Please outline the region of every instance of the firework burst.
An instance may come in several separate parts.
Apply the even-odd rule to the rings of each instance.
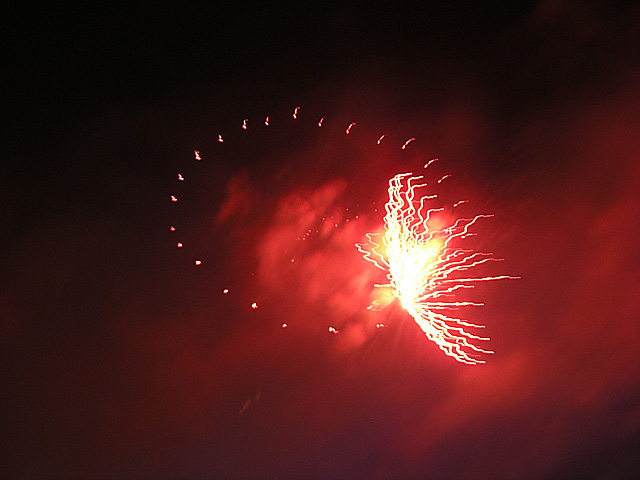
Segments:
[[[489,254],[458,247],[458,241],[473,235],[469,230],[477,221],[492,215],[477,215],[471,218],[457,218],[447,226],[441,227],[443,207],[433,208],[428,206],[438,195],[419,195],[417,191],[428,185],[423,182],[423,176],[414,176],[411,172],[395,175],[389,182],[388,201],[385,206],[384,234],[367,234],[368,243],[355,245],[365,258],[386,273],[388,283],[374,286],[390,289],[403,307],[415,320],[430,341],[435,342],[444,353],[460,362],[470,364],[486,363],[477,357],[481,354],[490,354],[494,352],[477,346],[478,341],[485,341],[490,339],[468,332],[468,328],[485,328],[448,314],[462,307],[483,305],[475,302],[455,300],[459,290],[474,288],[474,283],[503,279],[514,279],[519,277],[504,276],[468,276],[467,272],[484,263],[500,260]],[[376,301],[368,308],[377,309]]]

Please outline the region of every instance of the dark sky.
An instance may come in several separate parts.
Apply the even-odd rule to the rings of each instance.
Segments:
[[[207,10],[114,5],[69,8],[53,5],[12,7],[3,16],[2,235],[0,298],[3,478],[203,478],[496,479],[635,478],[640,474],[640,81],[640,9],[631,3],[560,1],[533,2],[434,2],[415,9],[389,4],[209,5]],[[453,174],[441,196],[469,200],[466,212],[495,214],[476,225],[473,247],[506,260],[480,269],[482,275],[516,274],[521,280],[483,283],[471,295],[486,306],[460,312],[491,337],[486,365],[465,366],[442,354],[395,301],[378,313],[367,309],[380,274],[353,246],[381,227],[388,179],[399,172],[418,171],[433,156],[440,159],[432,175]]]

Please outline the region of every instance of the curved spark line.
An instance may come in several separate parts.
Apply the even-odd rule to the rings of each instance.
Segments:
[[[375,286],[391,288],[403,307],[414,319],[429,339],[437,344],[444,353],[460,362],[470,364],[486,363],[480,359],[474,358],[474,354],[490,354],[494,352],[477,346],[472,342],[490,339],[467,332],[466,327],[485,328],[444,313],[465,306],[482,306],[482,303],[455,300],[455,291],[473,288],[473,283],[503,279],[515,279],[519,277],[503,276],[458,278],[459,274],[485,263],[500,260],[487,253],[482,253],[460,248],[454,245],[456,239],[463,239],[474,234],[469,232],[469,228],[479,220],[493,215],[477,215],[472,218],[458,218],[450,225],[438,230],[434,228],[433,215],[445,208],[427,208],[427,202],[434,199],[437,195],[418,196],[416,190],[428,184],[419,182],[424,176],[413,176],[412,172],[395,175],[389,182],[389,199],[385,206],[386,214],[384,218],[385,231],[381,241],[376,238],[377,234],[367,234],[368,244],[355,244],[365,259],[386,272],[389,283]]]
[[[346,129],[345,133],[348,135],[349,135],[352,128],[352,127],[356,125],[356,122],[351,122],[347,128]]]

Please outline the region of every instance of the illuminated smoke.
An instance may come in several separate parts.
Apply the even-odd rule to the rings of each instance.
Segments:
[[[418,195],[417,190],[426,187],[427,183],[417,183],[425,177],[405,173],[394,176],[389,182],[389,199],[385,206],[386,213],[384,220],[385,231],[381,234],[367,234],[369,243],[355,245],[366,259],[385,272],[389,283],[375,287],[390,289],[403,307],[415,320],[430,341],[435,342],[443,352],[461,362],[469,364],[486,363],[476,356],[493,352],[477,346],[474,342],[490,339],[470,333],[465,328],[484,328],[457,317],[450,316],[449,312],[465,306],[479,306],[483,304],[467,301],[456,301],[456,291],[473,288],[473,283],[518,277],[503,276],[483,277],[466,276],[466,272],[484,263],[498,260],[489,253],[482,253],[456,246],[457,242],[473,235],[469,230],[478,220],[492,215],[477,215],[472,218],[458,218],[447,226],[439,226],[444,207],[430,208],[427,204],[436,199],[438,195]],[[369,308],[376,309],[375,301]],[[445,179],[448,175],[441,178],[438,183]]]
[[[438,195],[421,195],[417,193],[428,184],[422,182],[423,176],[414,176],[410,172],[397,175],[390,180],[384,221],[385,231],[380,234],[367,234],[368,244],[356,244],[364,258],[386,272],[388,283],[377,286],[382,294],[381,300],[374,302],[370,308],[374,309],[385,303],[384,296],[398,299],[402,307],[412,316],[429,339],[436,343],[446,354],[461,362],[469,364],[485,363],[478,354],[494,353],[475,344],[488,339],[472,333],[468,329],[483,328],[449,313],[464,306],[479,306],[483,304],[455,298],[463,290],[473,288],[474,283],[516,277],[504,276],[487,276],[467,277],[466,272],[485,263],[498,260],[489,253],[481,253],[458,246],[461,241],[474,234],[469,230],[477,221],[492,215],[478,215],[472,218],[456,218],[447,223],[448,212],[467,202],[461,199],[445,212],[445,207],[429,208]],[[235,183],[230,183],[231,199],[221,207],[217,222],[231,217],[237,210],[240,199]],[[352,121],[344,130],[346,135],[354,134],[356,122]],[[416,139],[411,136],[401,146],[402,151],[408,149]],[[383,133],[377,137],[376,145],[389,141]],[[297,121],[300,107],[296,106],[290,116]],[[441,184],[452,175],[444,175],[433,183]],[[195,161],[201,161],[200,151],[193,149]],[[248,129],[248,118],[244,118],[241,126],[243,131]],[[425,169],[440,159],[434,157],[424,165]],[[270,126],[270,116],[264,116],[264,127]],[[305,240],[312,231],[308,229],[303,237],[290,237]],[[340,331],[330,325],[328,332],[336,334]],[[224,143],[223,134],[217,134],[217,142]],[[299,263],[293,257],[287,256],[288,263]],[[316,125],[322,128],[325,118],[321,117]],[[197,267],[203,264],[199,258],[192,261]],[[182,173],[177,173],[179,182],[186,180]],[[253,302],[250,309],[258,310],[258,304]],[[178,198],[171,194],[171,202],[177,202]],[[383,328],[385,324],[377,323],[375,328]],[[183,243],[177,242],[177,247],[182,249]],[[338,227],[338,223],[331,222],[331,226]],[[229,289],[224,289],[222,294],[227,294]],[[284,322],[281,328],[288,328]]]

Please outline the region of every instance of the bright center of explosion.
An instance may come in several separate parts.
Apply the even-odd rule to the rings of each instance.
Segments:
[[[505,276],[460,278],[460,274],[486,262],[498,260],[489,253],[481,253],[455,246],[456,242],[474,234],[468,230],[478,219],[492,215],[478,215],[472,218],[459,218],[444,228],[435,226],[433,216],[445,208],[428,208],[427,203],[437,198],[437,195],[419,196],[416,200],[416,189],[427,187],[427,183],[415,183],[424,177],[406,173],[396,175],[389,182],[389,199],[385,206],[386,214],[384,218],[385,231],[380,242],[376,241],[380,234],[367,234],[369,243],[356,245],[364,258],[386,272],[389,283],[375,286],[381,288],[391,288],[403,307],[414,319],[429,339],[437,344],[443,352],[461,362],[469,364],[486,363],[473,355],[481,353],[494,353],[472,344],[478,340],[489,340],[466,331],[463,327],[484,328],[457,317],[453,317],[443,313],[464,306],[479,306],[483,304],[465,301],[455,301],[456,290],[473,288],[473,283],[514,277]],[[370,308],[377,308],[375,302]]]

